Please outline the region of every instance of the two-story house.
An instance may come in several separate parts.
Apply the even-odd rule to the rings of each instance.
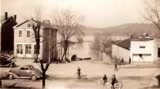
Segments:
[[[35,56],[35,46],[36,48],[35,43],[36,45],[35,38],[35,34],[32,28],[33,24],[37,24],[37,22],[33,19],[28,19],[30,20],[25,20],[25,21],[19,24],[14,27],[14,53],[15,57],[28,58],[34,58]],[[53,28],[54,27],[50,25],[49,21],[44,21],[41,26],[40,33],[40,51],[39,58],[44,59],[48,59],[47,57],[49,56],[49,51],[53,53],[51,54],[50,55],[52,55],[53,59],[57,57],[57,52],[56,48],[57,40],[57,29]],[[52,46],[48,46],[51,45],[51,41],[52,42]]]

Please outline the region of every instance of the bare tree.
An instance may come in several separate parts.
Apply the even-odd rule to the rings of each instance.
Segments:
[[[145,3],[145,10],[146,14],[144,16],[145,20],[149,21],[150,22],[155,25],[158,29],[159,31],[160,29],[160,1],[158,0],[147,0]]]
[[[80,22],[81,20],[81,16],[76,15],[78,14],[73,13],[73,11],[66,9],[64,10],[63,10],[59,13],[58,14],[53,16],[53,21],[56,26],[57,26],[59,35],[60,35],[61,39],[60,38],[61,42],[60,42],[62,49],[63,47],[63,53],[61,57],[62,62],[63,61],[67,59],[67,52],[69,49],[71,41],[72,43],[72,38],[74,38],[74,36],[77,40],[82,41],[82,35],[84,35],[83,30],[82,32]]]
[[[2,80],[0,78],[0,88],[2,88]]]
[[[40,62],[42,74],[42,89],[45,89],[45,85],[46,75],[46,71],[47,71],[50,64],[50,54],[47,63],[45,63],[47,62],[43,60],[45,59],[39,60],[39,56],[38,58],[40,51],[40,32],[42,24],[42,22],[41,21],[37,21],[35,20],[37,24],[33,24],[32,28],[34,32],[36,45],[35,46],[35,51],[36,57],[35,58],[35,62]]]
[[[155,25],[160,32],[160,0],[148,0],[148,2],[145,2],[146,8],[145,7],[146,15],[144,17],[145,19]],[[158,81],[158,85],[160,86],[160,76],[159,78],[160,74],[159,73],[158,77],[156,77]]]
[[[41,36],[41,31],[39,30],[43,30],[42,27],[43,23],[44,24],[41,20],[41,13],[40,9],[39,9],[35,11],[36,17],[35,15],[36,20],[32,19],[33,20],[37,23],[35,24],[33,24],[32,27],[34,33],[34,37],[36,44],[35,43],[35,47],[34,51],[35,49],[35,54],[36,56],[34,62],[37,62],[35,63],[39,62],[41,66],[42,76],[42,89],[45,89],[45,87],[46,81],[45,83],[46,77],[46,71],[48,70],[50,63],[50,57],[51,57],[49,54],[48,61],[47,62],[43,60],[46,60],[44,59],[39,60],[40,48],[40,42],[42,37]],[[50,50],[48,50],[49,52],[50,55]],[[51,42],[49,45],[50,47]]]
[[[100,36],[96,35],[94,38],[94,40],[90,48],[91,48],[92,52],[96,57],[96,58],[101,59],[102,53],[102,47],[101,40]]]
[[[35,41],[36,43],[35,48],[34,51],[35,49],[35,54],[36,56],[34,62],[38,62],[38,58],[40,49],[40,36],[41,22],[39,21],[37,21],[37,25],[34,24],[32,27],[32,28],[34,32]]]
[[[45,83],[46,77],[46,71],[48,70],[50,63],[49,62],[46,64],[43,63],[43,61],[40,61],[42,73],[42,89],[45,89],[46,81]]]
[[[109,36],[109,34],[105,33],[101,33],[96,35],[95,36],[94,40],[91,46],[92,53],[95,54],[98,59],[103,59],[102,56],[103,58],[103,54],[108,54],[110,57],[111,53],[111,47],[112,41]]]

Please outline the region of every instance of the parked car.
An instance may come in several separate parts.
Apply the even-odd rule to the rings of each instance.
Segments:
[[[0,80],[3,79],[8,79],[9,73],[8,71],[0,71]]]
[[[5,55],[1,55],[0,58],[0,67],[15,67],[16,65],[14,59],[13,61],[14,57],[13,56]]]
[[[35,66],[29,65],[25,65],[17,68],[13,68],[8,71],[10,72],[9,79],[20,78],[28,78],[34,80],[36,80],[42,78],[42,73],[39,69],[34,67]]]

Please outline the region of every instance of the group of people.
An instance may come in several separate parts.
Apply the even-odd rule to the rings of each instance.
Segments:
[[[111,80],[111,82],[110,82],[112,86],[111,85],[111,89],[115,89],[115,86],[114,86],[117,82],[118,84],[118,81],[115,74],[113,74]],[[103,85],[105,85],[108,81],[109,83],[108,79],[109,80],[107,76],[106,75],[105,73],[102,79],[103,81]]]
[[[111,89],[115,89],[115,84],[119,83],[118,82],[117,78],[115,74],[113,74],[111,80],[110,85],[111,83]],[[103,81],[103,85],[104,85],[108,82],[109,84],[109,79],[105,73],[102,79]],[[78,66],[77,71],[78,79],[81,79],[81,68],[79,67]]]

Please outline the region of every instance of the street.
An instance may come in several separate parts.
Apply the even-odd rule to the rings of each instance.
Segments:
[[[156,83],[153,78],[156,73],[160,71],[160,67],[158,65],[152,64],[138,64],[124,65],[118,66],[118,72],[114,72],[114,67],[113,65],[109,65],[98,61],[88,60],[90,61],[78,61],[70,63],[62,64],[52,64],[50,65],[48,70],[47,73],[49,76],[49,77],[46,81],[46,89],[109,89],[106,87],[110,86],[106,84],[104,87],[103,83],[102,78],[105,73],[107,76],[107,77],[111,78],[112,74],[114,74],[115,73],[119,81],[121,81],[123,85],[123,88],[121,89],[160,89],[158,88],[149,88],[151,85]],[[22,79],[16,79],[12,80],[2,80],[3,86],[11,85],[15,83],[16,83],[16,86],[20,86],[31,87],[34,89],[41,89],[41,80],[33,81],[34,80]],[[82,75],[86,75],[85,78],[83,78],[79,80],[77,78],[77,68],[80,67],[82,72]],[[23,65],[23,60],[19,60],[16,62],[20,65]],[[38,68],[39,68],[40,65],[39,64],[31,63]],[[7,71],[8,68],[1,68],[1,71]],[[32,62],[30,61],[26,62],[25,63],[25,64],[29,64]]]

